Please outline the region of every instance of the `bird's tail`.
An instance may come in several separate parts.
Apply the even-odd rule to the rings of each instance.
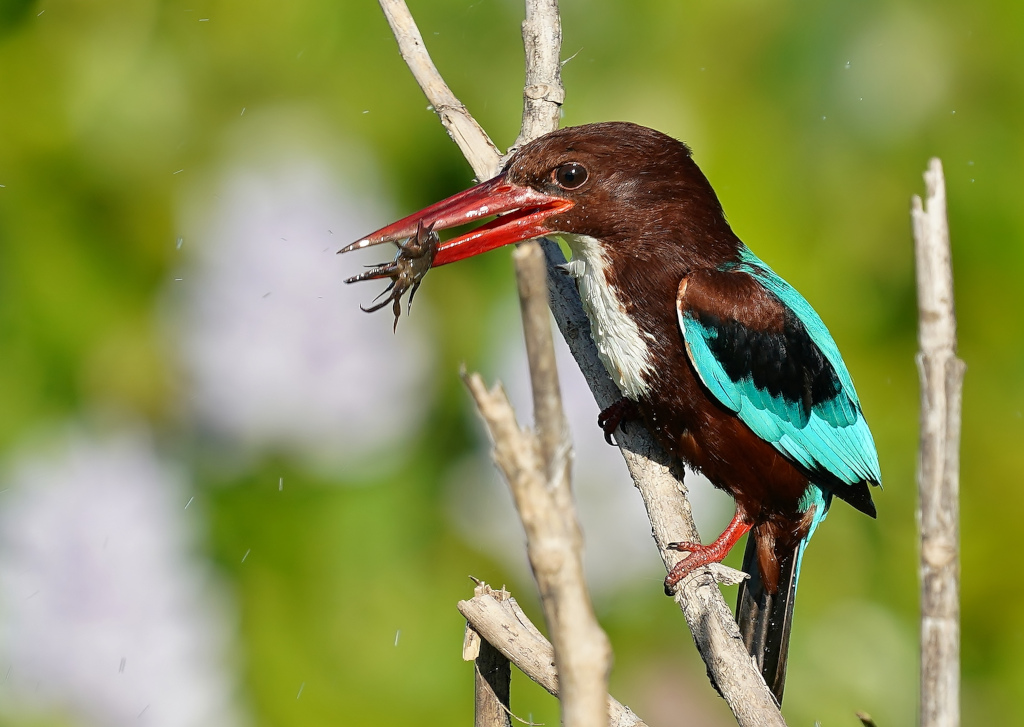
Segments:
[[[781,706],[786,676],[789,644],[799,573],[800,561],[807,543],[807,538],[801,540],[790,553],[780,554],[780,575],[777,593],[771,595],[764,587],[758,565],[756,541],[752,532],[748,535],[742,569],[750,576],[739,587],[736,615],[738,625],[748,651],[754,659],[777,702]]]

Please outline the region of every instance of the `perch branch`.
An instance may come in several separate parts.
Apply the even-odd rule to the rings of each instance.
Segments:
[[[561,403],[547,304],[546,271],[543,254],[536,244],[520,246],[515,253],[531,377],[533,383],[536,432],[520,429],[509,401],[499,385],[488,391],[477,373],[466,377],[466,382],[494,442],[494,459],[508,482],[526,534],[527,551],[554,646],[555,663],[562,677],[561,700],[564,725],[607,725],[607,681],[612,649],[592,610],[582,564],[582,536],[575,514],[570,488],[571,448]]]
[[[490,644],[532,680],[558,698],[559,694],[558,672],[554,663],[554,651],[552,646],[522,611],[515,600],[503,591],[494,591],[484,586],[477,588],[475,598],[457,603],[459,610],[467,620],[469,629],[486,643]],[[644,723],[626,707],[611,697],[607,695],[607,708],[610,727],[646,727]]]
[[[920,527],[921,628],[921,727],[957,727],[960,723],[959,698],[959,450],[962,391],[965,364],[956,355],[956,328],[951,260],[944,179],[940,160],[933,157],[924,176],[927,190],[926,204],[915,194],[912,201],[912,217],[915,243],[919,314],[919,353],[917,357],[921,387],[920,439],[918,473],[919,503],[917,517]]]
[[[557,0],[527,0],[525,18],[522,27],[525,62],[524,108],[520,135],[513,146],[513,150],[537,138],[558,128],[565,94],[560,75],[561,26]]]
[[[785,725],[771,694],[742,644],[737,627],[713,579],[717,576],[728,582],[728,569],[701,568],[679,584],[676,597],[710,675],[732,710],[739,725]],[[672,471],[669,459],[646,431],[632,426],[619,435],[620,446],[631,475],[644,500],[667,569],[683,556],[662,546],[669,541],[699,540],[686,498],[681,471]],[[566,262],[556,243],[546,239],[541,243],[546,256],[552,311],[561,332],[602,409],[619,398],[619,393],[600,362],[576,288],[558,268]],[[407,8],[402,0],[380,0],[398,41],[401,52],[433,108],[456,108],[469,115],[435,70]],[[450,118],[438,111],[442,123],[464,153],[478,178],[489,178],[498,168],[500,154],[477,123],[461,125],[459,134],[452,131]],[[528,64],[524,120],[532,107],[540,111],[548,107],[547,126],[539,124],[532,128],[534,135],[555,129],[558,117],[552,112],[563,100],[558,71],[537,75],[535,84]],[[557,3],[532,0],[528,3],[527,20],[551,22],[550,17],[557,19]],[[528,30],[528,23],[524,23],[524,41],[528,44],[546,34]],[[529,86],[556,85],[560,92],[530,93]],[[558,48],[539,57],[558,60]],[[559,31],[547,33],[548,43],[561,37]],[[519,432],[513,416],[507,430]],[[521,145],[530,139],[522,133],[516,143]],[[479,390],[485,392],[482,382],[477,381]]]

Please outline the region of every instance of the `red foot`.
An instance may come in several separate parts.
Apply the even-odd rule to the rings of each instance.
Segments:
[[[696,569],[709,564],[722,561],[739,539],[751,529],[753,523],[747,522],[737,509],[736,514],[723,533],[711,544],[706,546],[699,543],[681,542],[668,543],[665,548],[688,552],[688,556],[674,566],[664,581],[666,595],[672,595],[676,584]]]
[[[641,416],[635,402],[626,398],[622,398],[599,413],[598,424],[602,428],[607,443],[612,445],[616,444],[612,438],[613,433],[623,422],[637,419]]]

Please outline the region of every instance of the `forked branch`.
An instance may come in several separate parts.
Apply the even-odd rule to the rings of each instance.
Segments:
[[[728,578],[729,569],[701,568],[681,583],[676,596],[713,682],[726,700],[740,725],[785,725],[765,683],[747,654],[734,621],[714,578]],[[699,540],[691,515],[681,471],[673,469],[671,461],[646,432],[634,427],[617,435],[628,469],[645,502],[660,551],[669,570],[683,555],[663,549],[666,542]],[[492,177],[499,168],[500,153],[439,76],[403,0],[380,0],[407,64],[453,140],[458,144],[480,180]],[[527,0],[524,40],[527,50],[527,82],[524,94],[524,128],[516,142],[517,147],[556,128],[563,95],[559,72],[560,32],[556,0]],[[578,294],[572,282],[557,269],[566,262],[556,243],[544,241],[551,308],[560,329],[602,409],[620,397],[600,362]],[[470,378],[470,385],[477,400],[497,412],[492,423],[514,441],[522,435],[501,391],[488,392],[480,380]],[[496,449],[513,446],[498,441],[500,436],[495,434]],[[556,656],[559,650],[558,636],[553,632]],[[527,453],[536,444],[519,448]],[[543,467],[551,473],[561,466]],[[553,455],[558,448],[546,448]]]

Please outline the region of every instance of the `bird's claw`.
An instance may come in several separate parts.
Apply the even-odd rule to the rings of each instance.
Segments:
[[[677,562],[666,577],[664,583],[664,588],[666,595],[670,596],[674,595],[676,585],[684,578],[698,568],[713,563],[720,562],[725,555],[716,544],[704,545],[698,542],[680,541],[667,543],[665,549],[689,553],[682,561]]]
[[[681,541],[679,542],[671,542],[666,544],[664,548],[683,552],[697,552],[707,547],[701,544],[687,541]]]
[[[389,303],[393,303],[394,325],[395,330],[401,313],[401,297],[409,290],[407,310],[411,310],[412,301],[423,279],[432,266],[437,251],[439,240],[437,234],[433,232],[433,225],[425,226],[420,221],[415,236],[403,242],[396,242],[398,252],[394,260],[390,262],[372,266],[365,272],[347,279],[346,283],[390,278],[391,282],[374,301],[378,300],[386,294],[391,292],[384,300],[368,307],[359,306],[363,311],[369,313],[379,310]]]
[[[598,425],[602,428],[606,442],[611,445],[615,444],[613,437],[614,432],[622,423],[639,417],[639,412],[634,401],[626,398],[622,398],[600,412],[598,419]]]

